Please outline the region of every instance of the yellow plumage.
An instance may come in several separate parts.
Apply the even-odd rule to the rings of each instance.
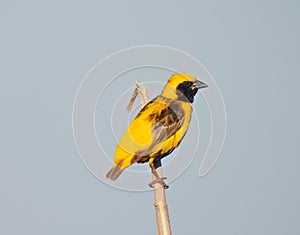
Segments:
[[[206,87],[207,85],[197,80],[194,76],[187,74],[174,74],[168,81],[161,94],[148,103],[144,107],[130,124],[120,140],[116,149],[113,168],[107,173],[106,177],[114,181],[122,172],[126,168],[136,162],[148,162],[152,170],[156,170],[152,163],[156,160],[159,160],[172,152],[180,143],[187,131],[189,126],[192,110],[192,105],[193,99],[198,89]]]

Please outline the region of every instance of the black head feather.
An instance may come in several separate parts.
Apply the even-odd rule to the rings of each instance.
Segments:
[[[194,97],[196,94],[198,90],[198,89],[193,86],[194,84],[193,82],[189,81],[184,81],[178,85],[176,89],[176,93],[178,97],[179,100],[188,102],[193,103],[194,99]]]

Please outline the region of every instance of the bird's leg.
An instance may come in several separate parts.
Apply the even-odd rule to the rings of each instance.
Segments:
[[[170,187],[163,181],[167,178],[165,177],[163,177],[161,178],[156,170],[156,169],[153,163],[152,163],[150,164],[149,164],[153,174],[155,177],[155,178],[150,184],[149,182],[149,186],[153,188],[153,185],[157,183],[159,183],[166,189]]]

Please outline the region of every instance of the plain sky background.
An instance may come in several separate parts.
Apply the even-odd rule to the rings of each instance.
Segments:
[[[89,234],[155,234],[155,218],[152,193],[136,193],[120,191],[107,186],[99,181],[89,172],[80,159],[73,140],[72,129],[72,107],[77,88],[84,76],[98,61],[116,51],[136,45],[155,44],[170,46],[188,52],[204,64],[215,78],[221,89],[226,106],[228,118],[227,136],[221,157],[212,171],[202,179],[197,176],[201,158],[196,159],[193,164],[167,191],[173,234],[242,235],[299,235],[300,199],[299,102],[300,98],[299,91],[300,18],[298,1],[232,1],[36,1],[1,0],[0,5],[0,79],[1,128],[0,199],[0,234],[10,235],[25,234]]]

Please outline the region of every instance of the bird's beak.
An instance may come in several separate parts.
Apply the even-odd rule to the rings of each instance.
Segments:
[[[209,86],[208,85],[198,80],[197,80],[193,83],[193,87],[199,89],[205,88]]]

